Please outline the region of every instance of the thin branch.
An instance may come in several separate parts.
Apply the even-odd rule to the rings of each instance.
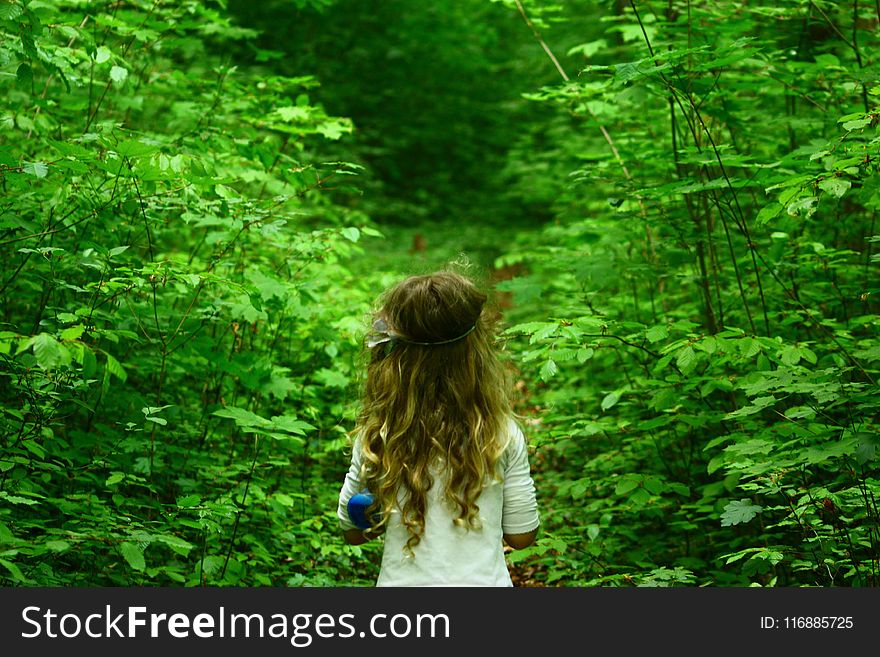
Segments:
[[[811,0],[809,3],[810,6],[818,11],[828,24],[830,28],[834,31],[845,44],[856,52],[857,58],[859,58],[859,66],[861,67],[860,57],[858,57],[858,50],[856,46],[848,40],[846,36],[841,32],[830,18],[816,3]]]
[[[545,52],[551,60],[562,78],[565,82],[569,82],[570,79],[553,53],[541,36],[539,32],[526,13],[521,0],[515,0],[516,5],[522,17]],[[588,106],[587,110],[598,125],[603,137],[609,146],[615,158],[622,169],[627,180],[632,180],[632,176],[621,156],[610,134],[604,126],[598,120],[598,118]]]
[[[526,13],[521,0],[514,0],[520,14],[532,33],[552,62],[562,78],[566,83],[571,80]],[[627,181],[632,181],[633,177],[622,157],[611,135],[588,104],[584,104],[590,116],[597,125]],[[655,261],[656,256],[651,227],[648,221],[647,209],[643,197],[636,195],[641,215],[644,220],[645,236],[647,251],[650,255],[648,260]]]

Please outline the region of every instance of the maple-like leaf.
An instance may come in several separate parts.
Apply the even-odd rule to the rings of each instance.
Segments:
[[[752,504],[750,500],[744,498],[740,500],[730,502],[724,507],[724,511],[721,516],[721,526],[729,526],[747,522],[753,519],[758,513],[762,511],[762,507]]]

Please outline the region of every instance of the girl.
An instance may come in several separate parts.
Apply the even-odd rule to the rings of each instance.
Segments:
[[[346,542],[356,546],[385,532],[384,550],[377,586],[513,586],[504,559],[502,539],[515,550],[533,544],[539,524],[535,493],[524,436],[511,415],[505,371],[492,345],[497,320],[483,309],[487,298],[468,278],[448,270],[406,279],[388,291],[366,343],[371,352],[361,410],[356,425],[351,464],[339,496],[338,514]],[[358,529],[349,518],[346,504],[358,492],[371,492],[375,501],[369,510],[373,525],[367,530]]]

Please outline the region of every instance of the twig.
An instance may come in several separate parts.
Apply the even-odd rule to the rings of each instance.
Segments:
[[[234,542],[237,534],[240,518],[243,512],[250,484],[252,480],[258,455],[259,443],[258,437],[255,433],[254,438],[254,453],[251,467],[246,482],[241,501],[239,504],[239,509],[234,522],[233,530],[223,567],[220,576],[220,581],[224,577],[231,554],[234,547]]]
[[[543,39],[536,27],[528,17],[520,0],[515,0],[519,12],[536,39],[550,59],[565,82],[569,82],[570,79],[549,47]],[[621,167],[627,180],[632,180],[632,176],[621,156],[611,136],[603,125],[599,123],[598,118],[588,106],[587,109],[591,116],[596,121],[605,140],[608,144],[615,158]]]
[[[571,82],[569,77],[526,13],[521,0],[514,1],[523,19],[565,82]],[[596,114],[585,104],[587,111],[592,119],[598,126],[603,137],[624,174],[627,181],[632,181],[633,177],[618,150],[615,143],[607,129],[599,120]],[[656,259],[654,244],[650,225],[647,219],[647,210],[642,196],[637,196],[642,218],[645,220],[645,238],[648,252],[652,261]]]

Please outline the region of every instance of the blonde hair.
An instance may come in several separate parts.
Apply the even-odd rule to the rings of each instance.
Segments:
[[[387,523],[393,509],[397,506],[409,535],[405,548],[410,554],[424,533],[428,491],[435,485],[433,464],[443,464],[444,498],[455,514],[454,522],[469,529],[480,528],[478,499],[488,479],[497,478],[496,465],[506,445],[505,425],[510,413],[507,373],[495,350],[498,315],[486,307],[487,297],[469,278],[452,271],[440,271],[432,274],[408,277],[386,293],[378,318],[392,338],[372,348],[363,395],[362,406],[354,432],[364,455],[361,478],[375,498],[373,508],[379,512],[378,527]]]

